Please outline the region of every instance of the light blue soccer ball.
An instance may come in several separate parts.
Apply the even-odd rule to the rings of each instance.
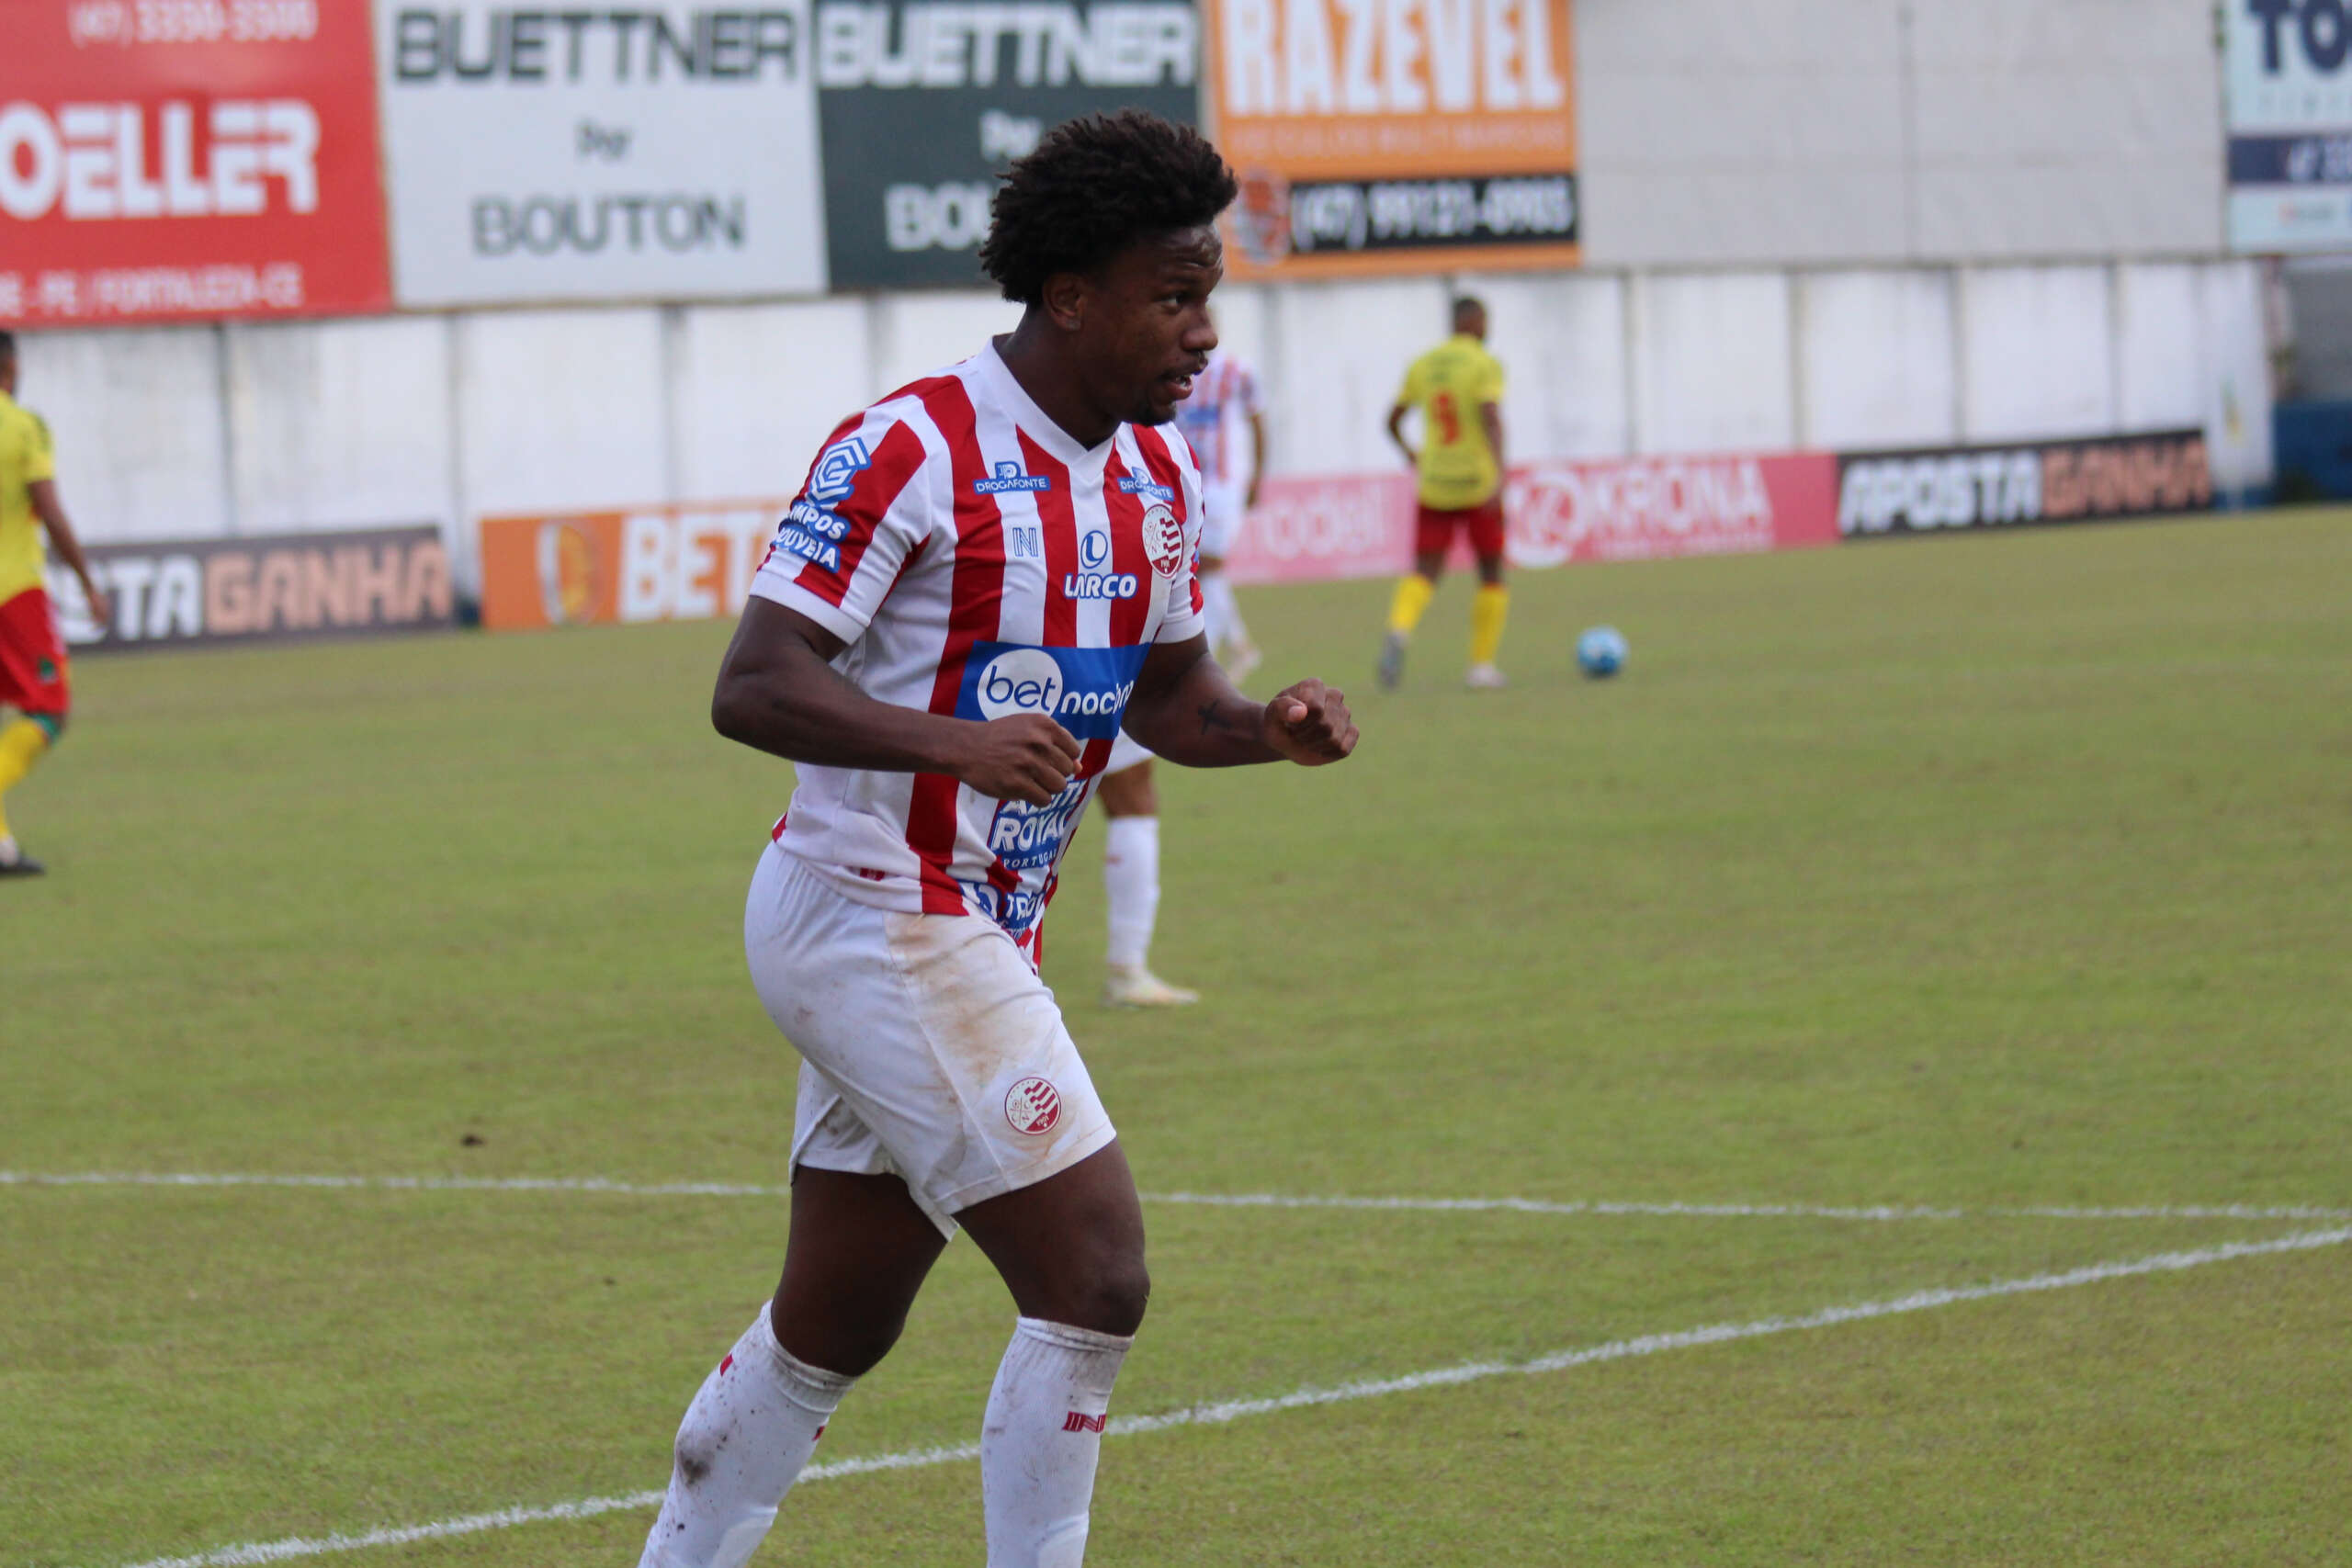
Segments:
[[[1613,626],[1600,626],[1589,628],[1582,633],[1577,643],[1577,656],[1578,664],[1588,677],[1598,679],[1612,676],[1622,669],[1628,655],[1628,646],[1623,635]]]

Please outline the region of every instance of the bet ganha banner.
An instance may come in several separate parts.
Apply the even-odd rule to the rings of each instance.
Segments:
[[[368,0],[0,0],[0,324],[40,326],[380,311],[390,305]]]
[[[2223,10],[2225,114],[2228,134],[2228,223],[2231,246],[2242,252],[2275,253],[2352,248],[2352,13],[2338,0],[2228,0]]]
[[[1512,566],[1538,570],[1573,563],[1753,552],[1835,543],[1838,458],[1826,453],[1541,460],[1512,467],[1505,487],[1506,546]],[[1259,583],[1392,574],[1409,569],[1417,502],[1411,475],[1396,474],[1269,479],[1228,554],[1228,570],[1239,583]]]
[[[789,500],[751,501],[487,517],[480,524],[483,626],[496,631],[567,625],[708,618],[739,614],[780,517],[791,503]]]
[[[1847,539],[1998,526],[2048,525],[2207,510],[2215,501],[2205,433],[2185,429],[2157,433],[2008,446],[1845,455],[1838,458],[1837,533]]]
[[[514,7],[488,0],[443,0],[429,6],[379,0],[378,43],[390,194],[394,278],[401,305],[417,307],[619,299],[680,299],[820,292],[825,252],[808,1],[713,6],[660,2],[627,7]]]
[[[94,575],[111,601],[111,622],[96,626],[72,575],[52,566],[48,585],[67,643],[89,649],[356,636],[447,627],[455,620],[449,558],[437,526],[419,525],[360,531],[306,533],[220,539],[86,546]]]
[[[987,232],[997,175],[1034,148],[1046,130],[1082,115],[1136,106],[1186,125],[1197,119],[1198,13],[1188,0],[820,0],[815,10],[817,78],[824,158],[826,223],[831,287],[841,289],[981,285],[975,252]]]
[[[1205,0],[1209,39],[1208,106],[1215,136],[1243,181],[1242,196],[1227,217],[1228,275],[1242,279],[1570,265],[1580,259],[1570,0]]]

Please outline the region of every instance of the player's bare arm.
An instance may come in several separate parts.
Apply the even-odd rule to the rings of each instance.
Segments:
[[[40,519],[57,555],[75,575],[85,593],[92,619],[103,626],[111,620],[109,602],[95,581],[87,558],[62,506],[53,479],[32,482],[27,490],[34,513]]]
[[[1127,731],[1152,751],[1187,767],[1219,767],[1289,761],[1310,767],[1344,760],[1353,750],[1359,735],[1342,693],[1316,679],[1298,682],[1262,705],[1239,693],[1210,654],[1205,636],[1156,648],[1144,663],[1124,724]]]
[[[1245,498],[1245,506],[1253,508],[1257,505],[1266,468],[1268,443],[1265,415],[1261,412],[1250,414],[1249,420],[1253,447],[1250,484]]]
[[[1404,457],[1408,466],[1418,466],[1420,456],[1408,440],[1404,433],[1404,423],[1409,407],[1402,402],[1393,406],[1387,420],[1386,429],[1393,442]]]
[[[1018,714],[983,722],[961,719],[877,701],[841,675],[830,663],[846,646],[839,637],[796,611],[755,596],[750,601],[722,664],[711,705],[714,728],[730,739],[790,761],[834,767],[950,774],[984,795],[1043,807],[1066,786],[1079,764],[1082,749],[1061,725],[1042,714]]]
[[[1479,404],[1479,414],[1481,424],[1494,458],[1498,473],[1507,469],[1502,421],[1499,405],[1492,400]]]

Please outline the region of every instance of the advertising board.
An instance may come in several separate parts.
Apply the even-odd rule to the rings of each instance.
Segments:
[[[2187,430],[2007,446],[1843,455],[1839,459],[1836,532],[1848,538],[2004,526],[2045,525],[2203,510],[2214,504],[2214,488],[2204,432]]]
[[[788,499],[486,517],[481,522],[482,624],[493,631],[583,624],[709,618],[739,613],[782,513],[791,504]]]
[[[514,8],[493,0],[443,0],[430,6],[385,0],[378,8],[378,50],[390,184],[394,280],[400,303],[411,307],[590,299],[719,298],[818,292],[824,288],[824,240],[808,0],[756,0],[712,8],[656,0],[627,9]]]
[[[102,649],[165,644],[175,646],[349,636],[447,627],[455,621],[449,558],[437,527],[420,525],[351,532],[306,533],[199,540],[87,545],[94,575],[111,601],[111,622],[95,626],[72,575],[52,568],[49,587],[64,637],[77,648]]]
[[[0,62],[0,325],[51,326],[383,310],[390,305],[368,0],[7,0]]]
[[[832,288],[851,289],[980,284],[976,251],[987,230],[996,175],[1056,124],[1086,114],[1136,106],[1188,125],[1197,118],[1198,18],[1188,0],[821,0],[815,6],[815,54],[824,160],[826,230]]]
[[[2352,248],[2352,13],[2341,0],[2228,0],[2224,6],[2225,108],[2228,133],[2229,238],[2233,247],[2243,252],[2271,253]]]
[[[1237,279],[1571,265],[1580,257],[1570,0],[1206,0],[1209,41],[1206,104],[1215,136],[1244,183],[1240,198],[1227,217],[1228,274]]]

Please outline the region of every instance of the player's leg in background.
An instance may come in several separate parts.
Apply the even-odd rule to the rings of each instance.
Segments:
[[[1386,631],[1376,668],[1377,678],[1383,689],[1395,690],[1402,681],[1406,647],[1430,603],[1443,571],[1445,556],[1451,544],[1454,514],[1422,507],[1418,513],[1414,570],[1398,581],[1393,595]]]
[[[956,1215],[1000,1271],[1021,1314],[988,1402],[981,1443],[989,1568],[1078,1568],[1083,1558],[1101,1439],[1114,1382],[1144,1314],[1149,1290],[1140,1205],[1124,1153],[1116,1142],[1041,1182],[976,1204]]]
[[[56,743],[65,728],[71,703],[64,657],[44,594],[34,591],[20,594],[0,608],[0,710],[15,709],[13,716],[0,719],[0,875],[39,875],[44,868],[25,852],[13,835],[6,812],[6,795]]]
[[[795,1171],[786,1260],[776,1294],[701,1385],[677,1432],[670,1485],[646,1546],[639,1568],[740,1568],[774,1525],[780,1502],[810,1457],[836,1407],[858,1377],[880,1361],[898,1339],[912,1303],[945,1240],[896,1176],[856,1174],[803,1167]]]
[[[1148,968],[1148,954],[1160,896],[1159,803],[1149,754],[1122,767],[1120,754],[1114,750],[1111,771],[1103,776],[1097,797],[1107,820],[1104,867],[1108,923],[1105,1001],[1116,1006],[1176,1006],[1196,1002],[1198,993],[1160,981]]]
[[[1476,689],[1498,689],[1507,683],[1496,662],[1508,618],[1509,592],[1505,582],[1505,541],[1502,512],[1498,502],[1481,511],[1473,520],[1471,533],[1481,583],[1472,605],[1472,628],[1467,684]]]
[[[1204,529],[1200,549],[1199,576],[1210,647],[1238,685],[1254,670],[1262,659],[1250,634],[1226,569],[1227,554],[1243,522],[1246,510],[1241,494],[1226,487],[1204,494]]]

